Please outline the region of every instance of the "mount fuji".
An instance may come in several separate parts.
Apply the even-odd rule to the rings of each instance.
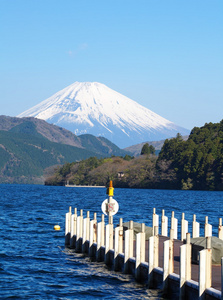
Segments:
[[[143,142],[158,140],[175,137],[178,132],[184,135],[188,135],[189,131],[171,122],[123,95],[109,88],[103,84],[95,82],[76,82],[58,92],[35,106],[17,116],[20,117],[33,117],[41,119],[69,130],[78,135],[87,133],[97,136],[103,136],[122,148]]]

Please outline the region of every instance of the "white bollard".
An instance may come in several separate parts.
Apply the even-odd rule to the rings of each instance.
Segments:
[[[158,229],[156,226],[154,232],[155,233],[153,237],[152,235],[149,239],[149,255],[148,262],[149,266],[148,275],[148,286],[152,288],[153,286],[153,272],[154,268],[158,267],[159,259],[159,242]]]
[[[222,222],[222,218],[219,218],[218,234],[218,238],[222,240],[223,240],[223,233]]]
[[[207,249],[201,250],[199,253],[199,299],[201,300],[205,299],[205,290],[210,287],[211,287],[212,281],[212,256],[211,241],[211,237],[209,236],[210,237],[206,237]]]
[[[168,288],[168,278],[169,274],[173,273],[174,269],[174,257],[173,253],[174,247],[174,242],[173,238],[174,232],[172,228],[170,232],[171,239],[164,242],[164,252],[163,271],[163,291],[166,292]]]
[[[90,221],[90,229],[89,246],[89,256],[93,256],[93,244],[96,243],[97,239],[97,213],[94,213],[94,219]]]
[[[87,215],[86,218],[83,219],[83,232],[82,249],[82,253],[86,253],[87,251],[87,242],[89,241],[89,237],[90,221],[90,213],[91,212],[87,211]]]
[[[188,222],[189,221],[185,220],[185,213],[182,213],[181,226],[181,240],[182,242],[185,238],[186,240],[186,235],[188,232]]]
[[[208,224],[208,218],[206,215],[205,219],[204,232],[204,236],[207,237],[212,236],[212,225],[210,224]]]
[[[125,242],[124,257],[124,272],[127,273],[129,272],[129,258],[132,257],[133,257],[133,233],[134,235],[133,226],[133,221],[129,221],[129,229],[125,231],[125,237],[124,244]]]
[[[153,230],[153,234],[154,236],[154,231],[155,229],[153,228],[158,227],[159,229],[159,215],[156,214],[156,210],[157,209],[153,208],[153,217],[152,221],[153,225],[152,223]]]
[[[105,244],[104,237],[105,233],[105,229],[104,214],[102,214],[101,217],[101,223],[100,221],[97,225],[97,245],[96,260],[98,261],[102,261],[101,248],[102,246],[103,248]]]
[[[180,299],[185,299],[185,283],[186,281],[191,279],[191,253],[192,247],[190,243],[190,233],[187,233],[186,236],[186,244],[181,246],[180,249]]]
[[[195,238],[200,237],[200,223],[196,222],[196,216],[194,213],[193,217],[192,230],[192,238]]]
[[[76,241],[77,227],[77,208],[74,208],[74,214],[71,215],[71,231],[70,246],[71,248],[75,248]]]
[[[81,209],[80,212],[80,216],[77,217],[77,233],[76,246],[76,250],[77,252],[81,252],[82,248],[82,243],[83,227],[83,209]]]
[[[115,244],[114,261],[114,270],[118,270],[119,269],[118,262],[118,255],[121,253],[123,253],[123,222],[122,218],[120,218],[119,227],[118,225],[115,229]]]
[[[166,211],[162,210],[161,225],[161,235],[164,236],[168,236],[168,218],[169,217],[165,216],[165,212]]]
[[[135,272],[135,276],[136,280],[140,280],[141,276],[140,275],[140,264],[143,262],[145,262],[145,223],[141,224],[141,232],[137,234],[136,235],[136,259]]]
[[[171,222],[171,228],[173,231],[173,238],[176,239],[177,239],[178,235],[178,218],[177,220],[174,216],[174,211],[172,211]]]
[[[221,259],[221,300],[223,300],[223,256]]]
[[[71,206],[69,207],[69,211],[70,212],[66,213],[65,218],[65,245],[70,245],[70,241],[71,229],[71,214],[72,214],[71,210],[72,210]]]
[[[109,256],[109,252],[112,248],[113,250],[113,223],[111,223],[112,221],[112,215],[109,219],[110,223],[106,225],[106,229],[105,244],[105,262],[106,264],[110,264]]]

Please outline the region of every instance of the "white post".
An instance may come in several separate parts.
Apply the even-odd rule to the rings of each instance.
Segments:
[[[70,246],[71,248],[75,248],[76,241],[77,227],[77,208],[74,208],[74,214],[71,215],[71,231]]]
[[[154,234],[155,226],[159,228],[159,215],[156,214],[156,210],[157,209],[153,208],[153,220],[152,218],[153,222],[153,226],[152,224],[153,230],[153,236]]]
[[[210,224],[208,224],[208,218],[206,215],[205,220],[204,231],[204,235],[205,237],[212,236],[212,225]]]
[[[186,240],[186,235],[188,232],[188,222],[189,221],[185,220],[185,213],[182,213],[181,226],[181,240],[182,242],[185,238]]]
[[[192,230],[192,238],[196,238],[200,236],[200,223],[196,222],[196,216],[194,213],[193,217]]]
[[[123,253],[123,220],[124,219],[120,218],[119,224],[120,225],[115,228],[115,245],[114,262],[114,270],[118,270],[119,269],[118,262],[118,255],[121,253]]]
[[[218,238],[222,240],[223,240],[223,233],[222,222],[222,218],[219,218],[218,234]]]
[[[212,281],[212,256],[211,241],[211,237],[209,236],[210,237],[206,237],[206,245],[207,243],[206,249],[200,251],[199,254],[199,299],[201,300],[205,299],[205,289],[211,287]]]
[[[192,247],[190,243],[190,233],[187,233],[186,236],[186,244],[181,246],[180,249],[180,299],[185,299],[185,283],[186,281],[191,279],[191,253]]]
[[[159,259],[159,242],[158,229],[156,226],[155,229],[154,236],[151,236],[149,239],[149,255],[148,262],[149,266],[148,275],[148,284],[149,288],[152,288],[153,286],[153,271],[155,267],[158,267]]]
[[[169,217],[165,216],[165,212],[166,211],[162,210],[161,225],[161,235],[164,236],[168,236],[168,218]]]
[[[77,217],[77,235],[76,246],[76,250],[77,252],[81,252],[82,248],[82,243],[83,227],[83,209],[81,209],[80,212],[80,216]]]
[[[96,257],[97,261],[102,261],[101,251],[101,247],[103,247],[105,243],[104,241],[105,229],[104,214],[102,214],[101,217],[101,223],[100,221],[97,225],[97,248]]]
[[[174,216],[174,211],[172,211],[171,222],[171,228],[173,231],[173,238],[176,239],[177,239],[178,235],[178,221]]]
[[[94,213],[94,219],[90,221],[90,229],[89,246],[89,256],[93,256],[93,244],[96,243],[97,239],[97,213]]]
[[[174,243],[173,238],[174,232],[172,228],[170,231],[170,240],[166,240],[164,243],[164,252],[163,271],[163,288],[164,292],[167,290],[168,286],[168,278],[169,274],[173,273],[174,269],[174,254],[173,256]]]
[[[137,234],[136,235],[136,259],[135,272],[135,276],[136,280],[140,280],[141,275],[140,272],[140,264],[143,262],[145,262],[145,223],[141,224],[141,232]]]
[[[129,229],[125,231],[125,240],[124,259],[124,272],[127,273],[129,272],[129,258],[132,257],[133,257],[133,225],[133,221],[129,221]]]
[[[105,262],[106,264],[110,264],[109,255],[109,250],[113,249],[113,220],[112,216],[109,216],[109,221],[110,223],[106,225],[106,229],[105,244]]]
[[[223,300],[223,256],[221,259],[221,300]]]
[[[82,253],[86,253],[87,251],[87,243],[89,240],[89,236],[90,220],[90,213],[91,212],[87,211],[87,217],[83,219],[83,232],[82,249]]]
[[[70,241],[71,229],[71,214],[72,214],[71,210],[72,210],[71,206],[69,207],[69,211],[70,212],[66,213],[65,220],[65,245],[70,245]]]

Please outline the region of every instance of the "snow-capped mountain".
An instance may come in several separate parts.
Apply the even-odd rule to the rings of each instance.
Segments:
[[[103,136],[110,140],[117,145],[122,148],[135,144],[147,141],[158,140],[176,136],[178,132],[184,135],[190,134],[188,130],[178,126],[132,100],[100,83],[94,82],[75,82],[37,105],[22,113],[17,117],[25,117],[30,116],[35,117],[65,128],[71,131],[77,135],[87,133],[97,136]]]

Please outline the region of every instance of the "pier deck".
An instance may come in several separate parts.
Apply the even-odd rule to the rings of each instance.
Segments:
[[[221,265],[212,265],[212,287],[220,291],[221,291]],[[174,273],[178,274],[179,275],[180,273],[180,269],[179,271],[180,265],[180,248],[183,244],[184,243],[179,240],[174,240]],[[163,268],[163,243],[164,241],[169,239],[168,237],[160,236],[159,237],[159,267]],[[191,268],[191,279],[197,282],[198,282],[199,278],[199,265],[194,263],[192,263]],[[146,251],[148,254],[148,241],[146,241]],[[148,262],[148,255],[146,255],[146,262]],[[135,254],[135,246],[134,248],[134,256]]]
[[[114,270],[132,274],[139,281],[148,282],[148,288],[161,288],[164,294],[173,299],[209,299],[223,299],[221,291],[222,283],[222,265],[212,265],[211,235],[205,237],[206,247],[200,246],[197,248],[190,243],[190,233],[186,233],[185,243],[175,238],[173,228],[170,229],[170,237],[162,235],[158,235],[158,228],[155,224],[153,227],[147,227],[145,233],[145,225],[141,223],[141,230],[136,227],[133,231],[133,221],[129,221],[129,227],[124,227],[121,218],[119,225],[115,228],[112,222],[106,225],[104,221],[104,215],[102,215],[101,222],[97,222],[97,214],[94,212],[94,219],[90,220],[88,211],[86,218],[83,218],[83,210],[80,210],[80,216],[77,215],[77,208],[73,215],[70,208],[69,213],[66,214],[65,245],[78,251],[88,255],[94,259],[105,262],[107,265],[111,265]],[[223,257],[220,262],[223,264]],[[192,263],[195,259],[196,263]]]

